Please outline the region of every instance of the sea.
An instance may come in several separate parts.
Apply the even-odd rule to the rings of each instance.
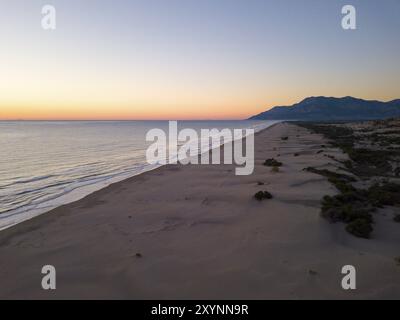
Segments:
[[[7,228],[64,204],[79,200],[87,195],[111,184],[159,167],[162,164],[148,164],[146,160],[146,150],[152,142],[146,141],[146,132],[157,127],[168,133],[168,121],[0,121],[0,230]],[[200,129],[240,129],[253,128],[256,132],[272,125],[278,121],[243,120],[245,121],[178,121],[178,130],[186,128],[193,129],[200,135]]]

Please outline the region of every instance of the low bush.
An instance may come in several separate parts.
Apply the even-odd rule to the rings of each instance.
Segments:
[[[278,166],[273,166],[271,170],[272,173],[278,173],[280,170]]]
[[[350,233],[357,237],[363,238],[367,239],[370,238],[370,234],[372,233],[373,229],[370,222],[369,222],[364,219],[359,218],[351,222],[346,226],[346,230]]]
[[[376,184],[370,187],[367,192],[367,198],[374,206],[378,207],[382,207],[386,205],[391,206],[395,205],[400,204],[400,184],[389,182],[381,184]]]
[[[261,191],[257,192],[254,196],[254,198],[258,200],[259,201],[261,201],[267,199],[271,199],[273,198],[272,194],[267,191]]]
[[[265,166],[276,167],[274,166],[278,167],[282,166],[282,163],[278,161],[273,158],[269,159],[268,159],[262,164]]]

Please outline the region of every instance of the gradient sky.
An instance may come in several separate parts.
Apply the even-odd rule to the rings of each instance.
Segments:
[[[349,0],[345,1],[297,0],[87,0],[1,0],[0,7],[0,119],[236,119],[245,118],[274,106],[292,104],[308,96],[354,96],[367,99],[391,100],[400,97],[400,0]],[[41,29],[41,7],[46,4],[55,5],[57,12],[57,30],[50,32]],[[357,31],[346,31],[341,28],[341,7],[346,4],[353,4],[357,10]]]

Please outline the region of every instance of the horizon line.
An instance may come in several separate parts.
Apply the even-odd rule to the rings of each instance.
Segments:
[[[79,121],[98,122],[103,121],[120,121],[118,122],[127,121],[125,122],[134,121],[246,121],[244,120],[255,121],[248,118],[244,118],[246,119],[0,119],[1,122],[15,122],[19,121],[21,122],[26,121],[24,122],[30,121],[32,122],[37,121],[35,122],[52,121],[54,122],[59,121],[59,122],[66,121],[70,121],[70,122],[74,121],[78,122]]]
[[[275,107],[285,107],[289,108],[296,104],[300,103],[305,100],[311,98],[318,98],[339,99],[352,98],[358,100],[362,100],[370,102],[379,102],[388,103],[400,100],[400,98],[381,99],[381,100],[375,98],[375,99],[362,98],[350,95],[339,96],[323,95],[311,95],[297,100],[291,105],[288,104],[284,105],[274,105],[266,107],[264,110],[246,117],[242,118],[212,119],[203,118],[195,119],[178,119],[174,118],[162,119],[120,119],[118,118],[114,119],[110,118],[104,119],[92,119],[88,118],[76,119],[67,118],[63,119],[52,118],[46,119],[25,119],[21,118],[9,119],[0,119],[1,122],[12,122],[35,121],[39,122],[50,121],[56,122],[57,121],[61,122],[62,121],[85,121],[89,122],[102,121],[161,121],[243,121],[247,120],[254,121],[250,118],[273,109]]]

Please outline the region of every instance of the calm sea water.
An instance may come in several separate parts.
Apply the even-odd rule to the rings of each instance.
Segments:
[[[0,230],[49,210],[62,204],[77,200],[110,184],[155,168],[157,166],[146,164],[145,150],[151,142],[145,142],[145,135],[151,128],[159,128],[167,131],[168,121],[8,121],[0,122]],[[203,128],[238,128],[255,128],[256,131],[272,125],[274,121],[182,121],[177,123],[179,128],[192,128],[198,132]]]

